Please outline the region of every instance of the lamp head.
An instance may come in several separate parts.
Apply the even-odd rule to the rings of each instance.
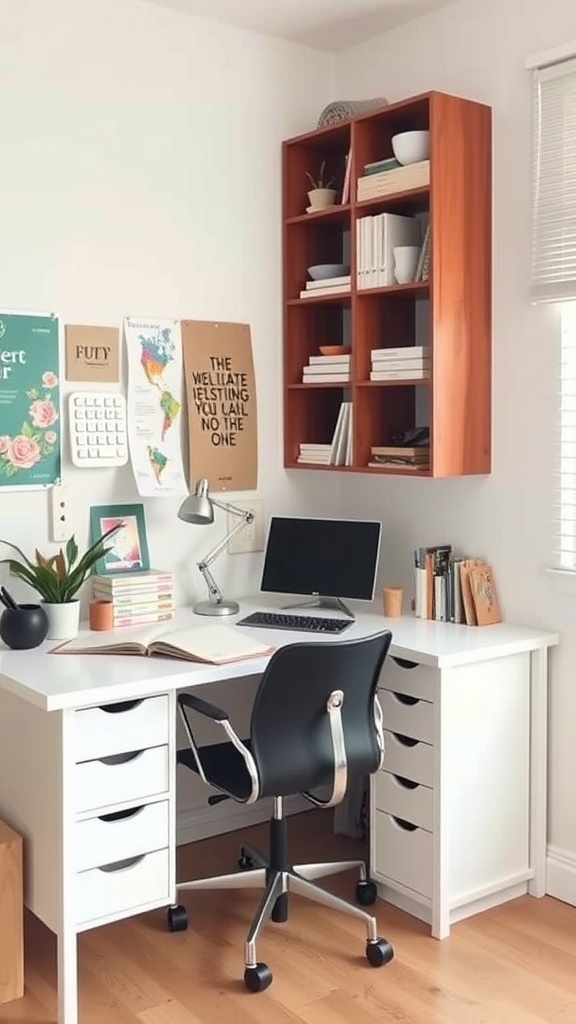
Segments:
[[[178,511],[178,518],[188,523],[199,525],[207,525],[214,522],[214,510],[212,502],[208,495],[208,482],[205,478],[201,478],[196,484],[193,492],[189,494],[180,507]]]

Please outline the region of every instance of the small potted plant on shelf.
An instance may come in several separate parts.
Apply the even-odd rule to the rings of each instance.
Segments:
[[[97,561],[112,548],[105,542],[124,525],[120,523],[105,533],[80,556],[74,535],[70,537],[65,546],[55,555],[48,557],[35,550],[35,562],[30,561],[19,547],[5,540],[0,541],[17,553],[21,560],[11,558],[1,559],[0,564],[7,564],[12,575],[25,582],[39,594],[48,617],[48,639],[68,639],[76,635],[78,631],[80,604],[77,594]]]
[[[318,175],[315,177],[309,172],[305,173],[312,187],[308,192],[308,198],[310,203],[307,212],[310,212],[325,208],[334,204],[336,199],[337,191],[334,187],[334,179],[326,174],[326,161],[322,161]]]

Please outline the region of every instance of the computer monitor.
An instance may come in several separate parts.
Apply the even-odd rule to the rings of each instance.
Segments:
[[[380,547],[381,523],[377,521],[284,517],[272,516],[269,529],[260,590],[280,594],[309,595],[314,601],[302,603],[340,609],[353,618],[353,614],[346,606],[343,600],[369,600],[373,598]]]

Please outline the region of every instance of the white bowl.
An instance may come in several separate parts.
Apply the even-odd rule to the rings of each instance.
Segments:
[[[344,276],[350,274],[350,266],[339,264],[321,264],[311,266],[307,268],[308,273],[313,280],[322,280],[330,278]]]
[[[401,165],[406,165],[426,160],[429,158],[429,131],[408,131],[396,135],[392,137],[391,142],[394,155]]]

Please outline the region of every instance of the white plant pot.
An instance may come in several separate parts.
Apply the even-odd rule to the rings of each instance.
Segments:
[[[55,603],[43,602],[43,606],[46,612],[48,619],[48,626],[47,639],[70,639],[77,636],[79,628],[80,606],[80,600],[75,600],[65,603]]]
[[[332,205],[335,203],[337,192],[335,189],[314,189],[309,191],[308,195],[310,206],[315,209],[321,209]]]

